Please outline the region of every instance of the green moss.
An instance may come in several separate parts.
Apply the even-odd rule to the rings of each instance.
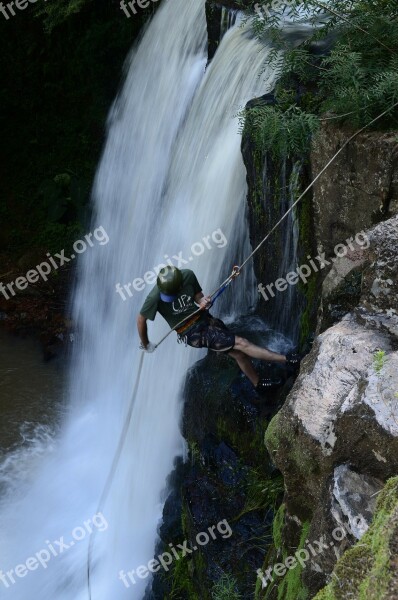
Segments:
[[[265,433],[265,444],[272,458],[281,444],[284,448],[283,453],[288,458],[290,465],[290,470],[295,472],[296,479],[304,478],[308,478],[309,474],[317,474],[319,470],[319,463],[315,461],[311,448],[302,444],[298,444],[291,429],[281,422],[283,418],[279,412],[271,421]],[[306,506],[309,512],[311,512],[311,500],[306,493],[302,493],[300,501],[303,507]],[[297,498],[299,498],[300,490],[297,490]]]
[[[279,429],[280,413],[277,413],[270,422],[266,430],[264,438],[265,446],[267,447],[272,459],[274,452],[278,449],[279,443]]]
[[[169,572],[165,577],[168,583],[169,593],[165,595],[164,600],[180,600],[184,599],[195,600],[203,600],[203,595],[199,589],[205,568],[204,558],[199,550],[191,555],[183,556],[183,552],[178,552],[180,558],[173,561]],[[183,503],[181,515],[181,523],[185,539],[190,539],[190,517],[187,504]]]
[[[234,520],[239,520],[243,515],[254,511],[270,509],[274,510],[279,503],[284,490],[284,483],[281,475],[272,478],[264,476],[259,469],[250,469],[245,480],[244,486],[245,504],[242,510]]]
[[[236,427],[232,427],[230,423],[224,417],[220,416],[217,421],[217,427],[216,432],[219,439],[223,440],[231,446],[239,455],[245,464],[256,467],[261,466],[266,467],[269,462],[268,454],[263,442],[264,431],[267,426],[267,420],[260,420],[256,423],[256,427],[254,432],[250,430],[242,431]]]
[[[393,553],[390,547],[392,540],[397,538],[398,532],[397,518],[398,506],[398,476],[389,480],[379,497],[372,525],[359,542],[342,556],[336,565],[331,583],[317,594],[314,600],[342,600],[349,597],[355,600],[380,600],[393,598],[388,593],[388,587],[392,578],[397,576],[391,561]]]
[[[253,193],[253,202],[252,209],[255,219],[257,227],[261,230],[266,227],[266,218],[264,210],[264,197],[265,193],[263,177],[265,155],[261,151],[255,148],[253,150],[253,161],[254,171],[256,178]],[[251,140],[251,133],[247,131],[245,133]]]
[[[297,472],[302,474],[302,476],[307,478],[311,475],[316,475],[319,470],[319,464],[315,459],[310,447],[307,448],[301,444],[293,443],[290,450],[290,457],[295,463]]]
[[[171,590],[169,594],[165,595],[165,600],[179,600],[182,598],[189,598],[189,600],[202,600],[195,588],[190,569],[190,562],[186,557],[173,561],[173,566],[170,577],[171,583]]]
[[[303,584],[301,579],[303,568],[299,564],[293,569],[288,569],[286,573],[283,577],[278,577],[274,575],[272,580],[264,590],[262,590],[260,578],[260,586],[257,582],[255,600],[266,600],[270,598],[275,598],[276,592],[278,600],[306,600],[309,598],[308,591]],[[273,533],[274,547],[280,551],[269,555],[265,563],[264,572],[271,566],[279,562],[285,561],[288,556],[293,556],[295,552],[301,550],[305,544],[310,526],[310,522],[305,522],[302,527],[298,547],[294,551],[290,548],[283,548],[282,532],[284,524],[285,510],[285,506],[282,505],[275,516],[273,528]]]
[[[285,512],[286,508],[284,503],[279,508],[274,518],[272,531],[273,537],[273,542],[276,548],[279,549],[282,547],[282,531],[284,524]]]
[[[240,600],[242,597],[237,588],[237,582],[235,578],[228,574],[224,574],[213,587],[212,594],[212,600]]]
[[[300,564],[293,569],[288,570],[284,578],[284,590],[280,590],[278,586],[278,600],[305,600],[309,597],[307,588],[303,584],[301,579],[303,568]],[[309,532],[310,524],[309,522],[304,522],[297,551],[303,548]]]

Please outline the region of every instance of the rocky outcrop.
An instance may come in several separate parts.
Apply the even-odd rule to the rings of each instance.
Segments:
[[[331,314],[331,300],[352,281],[353,273],[357,274],[359,282],[355,295],[348,299],[346,307],[349,312],[318,336],[311,352],[303,362],[300,374],[284,406],[271,422],[266,433],[266,445],[277,467],[282,471],[285,481],[284,519],[281,527],[280,544],[272,558],[276,563],[285,556],[287,548],[300,548],[300,538],[305,527],[307,547],[315,547],[319,539],[325,543],[322,552],[311,555],[300,576],[302,598],[311,598],[328,581],[337,560],[357,539],[361,539],[371,523],[375,507],[375,500],[385,481],[398,472],[398,305],[397,282],[398,258],[398,217],[394,217],[365,232],[368,243],[353,247],[346,256],[336,259],[323,284],[323,318]],[[258,597],[277,598],[277,592],[269,588],[259,593]],[[333,535],[340,527],[345,533],[339,542]],[[336,599],[349,597],[336,593]],[[329,237],[332,245],[338,238]],[[393,534],[391,544],[398,543]],[[369,562],[368,575],[373,567]],[[380,598],[390,598],[387,593]]]
[[[396,133],[367,132],[362,134],[353,140],[329,167],[327,173],[320,178],[314,187],[315,230],[318,244],[328,255],[332,255],[335,245],[380,221],[398,212],[398,145]],[[333,125],[326,125],[317,136],[312,147],[311,158],[312,171],[316,176],[352,133]]]
[[[344,554],[337,564],[333,572],[333,577],[330,584],[316,596],[314,600],[344,600],[348,598],[355,600],[366,597],[370,600],[396,600],[398,595],[398,479],[396,476],[388,482],[379,497],[372,525],[367,532],[355,546]]]
[[[236,10],[242,10],[242,8],[249,7],[251,4],[251,0],[207,0],[207,4],[218,6],[224,6],[224,7]]]
[[[354,243],[353,249],[347,248],[346,256],[333,258],[333,266],[324,280],[322,290],[322,319],[319,326],[323,329],[329,324],[337,320],[351,310],[357,309],[357,315],[360,320],[393,335],[398,337],[398,258],[397,254],[398,238],[398,215],[365,232],[360,236],[361,244]]]
[[[370,241],[370,246],[367,258],[367,266],[364,272],[360,305],[362,318],[366,323],[398,338],[398,215],[371,230],[368,234]]]
[[[237,11],[241,11],[250,5],[250,0],[241,0],[240,2],[233,0],[206,0],[205,4],[208,39],[208,60],[211,61],[215,54],[222,38],[230,26],[235,22],[235,18]]]

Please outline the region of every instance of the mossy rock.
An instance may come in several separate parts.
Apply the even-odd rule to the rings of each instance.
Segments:
[[[257,580],[255,594],[255,600],[309,600],[309,593],[302,580],[303,567],[298,563],[294,568],[288,569],[283,577],[278,577],[273,573],[272,580],[264,587],[259,576]],[[274,566],[279,563],[283,563],[289,556],[293,556],[295,552],[303,549],[307,538],[310,526],[310,522],[304,522],[298,532],[299,539],[293,546],[284,544],[284,537],[286,506],[283,503],[275,515],[273,526],[273,539],[274,547],[273,551],[268,553],[263,569],[264,574],[270,566]]]
[[[368,531],[356,545],[345,553],[338,562],[334,570],[331,583],[317,594],[314,600],[344,600],[348,598],[355,600],[392,600],[398,598],[397,550],[398,544],[398,477],[394,477],[388,481],[379,497],[373,522]]]

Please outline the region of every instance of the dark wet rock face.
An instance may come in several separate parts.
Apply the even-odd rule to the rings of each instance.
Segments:
[[[174,487],[165,505],[164,522],[160,531],[160,551],[172,543],[188,541],[189,548],[198,548],[178,562],[170,573],[157,575],[146,600],[164,600],[174,590],[179,589],[178,598],[211,599],[213,587],[226,573],[231,577],[232,585],[245,599],[253,596],[257,570],[262,565],[271,540],[271,528],[274,509],[280,502],[283,488],[280,476],[269,458],[263,439],[268,421],[282,403],[293,383],[290,373],[283,373],[286,384],[261,402],[250,382],[242,376],[233,359],[210,352],[206,357],[194,365],[187,376],[184,392],[185,399],[182,429],[188,443],[189,455],[186,464],[180,466],[181,476],[174,480]],[[272,375],[275,368],[264,365],[262,373]],[[257,331],[246,331],[247,336],[262,336]],[[209,536],[208,544],[199,545],[202,532],[204,541]],[[178,512],[179,525],[175,524]]]
[[[277,281],[296,269],[298,265],[306,262],[305,257],[309,254],[315,255],[314,237],[309,233],[313,230],[312,222],[313,218],[310,198],[307,198],[288,216],[254,256],[253,263],[258,282],[263,284],[263,293],[259,294],[258,313],[265,315],[277,330],[292,338],[297,343],[300,339],[301,320],[304,310],[308,309],[308,321],[311,329],[315,330],[315,298],[307,294],[308,289],[301,285],[289,286],[282,295],[275,287]],[[280,160],[263,151],[253,140],[251,131],[245,126],[242,139],[242,152],[247,174],[250,237],[253,248],[258,246],[265,236],[290,208],[298,194],[298,190],[304,190],[311,178],[305,157]],[[253,108],[258,105],[272,105],[276,102],[272,93],[247,103],[247,109]],[[302,336],[305,337],[311,332],[305,331]]]
[[[187,518],[187,527],[192,539],[196,538],[197,533],[208,531],[209,526],[216,525],[215,534],[217,538],[202,548],[203,570],[197,572],[199,582],[203,581],[205,585],[199,585],[200,597],[207,598],[209,591],[209,582],[216,583],[224,572],[236,574],[236,578],[239,583],[239,589],[247,596],[253,588],[254,574],[258,566],[262,562],[270,535],[270,525],[272,521],[272,511],[256,510],[244,511],[247,504],[246,483],[249,473],[248,469],[241,465],[238,457],[233,450],[224,443],[212,438],[205,439],[199,450],[206,463],[192,469],[183,487],[183,494]],[[224,534],[218,533],[217,524],[224,524],[219,525]],[[258,540],[255,545],[252,540]]]
[[[335,245],[380,221],[394,215],[398,209],[398,145],[395,133],[368,132],[362,134],[352,141],[329,168],[327,172],[314,186],[314,206],[316,214],[315,224],[317,240],[327,254],[332,256]],[[316,138],[312,149],[311,160],[313,174],[319,173],[325,165],[351,134],[333,125],[326,125]]]

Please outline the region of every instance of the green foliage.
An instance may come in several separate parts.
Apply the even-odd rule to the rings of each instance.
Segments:
[[[272,40],[273,48],[269,54],[265,68],[269,65],[277,71],[280,78],[276,88],[276,106],[256,107],[242,115],[259,146],[277,156],[301,155],[307,151],[311,137],[318,129],[321,116],[326,113],[326,120],[337,120],[358,127],[364,126],[377,116],[387,111],[385,119],[378,122],[378,127],[396,127],[398,110],[392,106],[398,102],[398,6],[396,0],[338,0],[332,4],[310,0],[276,3],[269,0],[258,3],[254,0],[250,0],[248,9],[246,4],[246,20],[251,20],[255,32],[260,39],[268,44]],[[298,24],[304,20],[315,25],[306,40],[295,46],[286,35],[284,17],[288,14],[290,20]],[[320,56],[313,53],[313,42],[325,41],[332,49]],[[260,13],[253,8],[258,4],[263,9]]]
[[[284,485],[282,475],[272,478],[265,478],[258,469],[250,469],[244,485],[246,498],[244,507],[241,513],[235,518],[237,520],[246,513],[258,510],[270,509],[274,510],[279,503],[284,490]]]
[[[303,568],[300,564],[293,569],[289,569],[284,577],[284,581],[282,586],[278,587],[278,600],[307,600],[309,597],[308,591],[303,584],[301,579]],[[310,526],[310,522],[304,522],[302,529],[299,544],[297,550],[303,549],[307,538]]]
[[[282,545],[282,532],[283,528],[286,508],[285,504],[282,504],[275,515],[273,522],[273,531],[272,529],[274,545],[277,550],[281,549]]]
[[[190,562],[186,557],[182,557],[183,552],[179,553],[180,558],[174,561],[170,573],[169,580],[171,584],[170,592],[165,595],[165,600],[178,600],[182,597],[189,597],[190,600],[199,600],[199,597],[195,589],[195,587],[190,570]]]
[[[270,598],[276,598],[279,600],[308,600],[309,594],[301,579],[303,568],[299,563],[293,568],[287,570],[284,576],[280,578],[275,576],[266,589],[264,595],[260,596],[263,600],[267,600]],[[284,562],[288,556],[293,556],[295,552],[304,548],[310,526],[310,522],[304,522],[301,530],[299,543],[297,548],[287,548],[283,546],[282,533],[284,523],[285,507],[283,504],[275,516],[273,528],[273,540],[276,553],[270,554],[263,567],[263,574],[271,565],[275,565],[278,562]]]
[[[237,583],[236,579],[232,576],[228,574],[224,573],[218,581],[213,587],[212,594],[212,600],[240,600],[242,597],[237,588]]]
[[[47,32],[51,33],[54,28],[67,20],[72,15],[79,13],[87,5],[93,1],[91,0],[57,0],[55,1],[51,1],[47,3],[41,1],[36,7],[36,16],[42,18],[44,26]]]
[[[299,156],[308,151],[312,135],[317,131],[319,122],[316,116],[305,112],[296,106],[291,106],[285,110],[278,106],[258,106],[241,113],[240,117],[257,147],[264,152],[270,152],[274,159],[292,156]]]
[[[321,110],[341,114],[345,113],[353,125],[358,126],[364,125],[398,101],[398,56],[391,56],[389,60],[379,60],[375,57],[367,61],[362,51],[352,50],[350,45],[340,43],[332,51],[330,55],[323,60],[323,64],[327,69],[320,82],[320,88],[325,99],[321,106]]]
[[[379,376],[385,364],[386,360],[386,355],[385,351],[379,350],[374,353],[374,369]]]

